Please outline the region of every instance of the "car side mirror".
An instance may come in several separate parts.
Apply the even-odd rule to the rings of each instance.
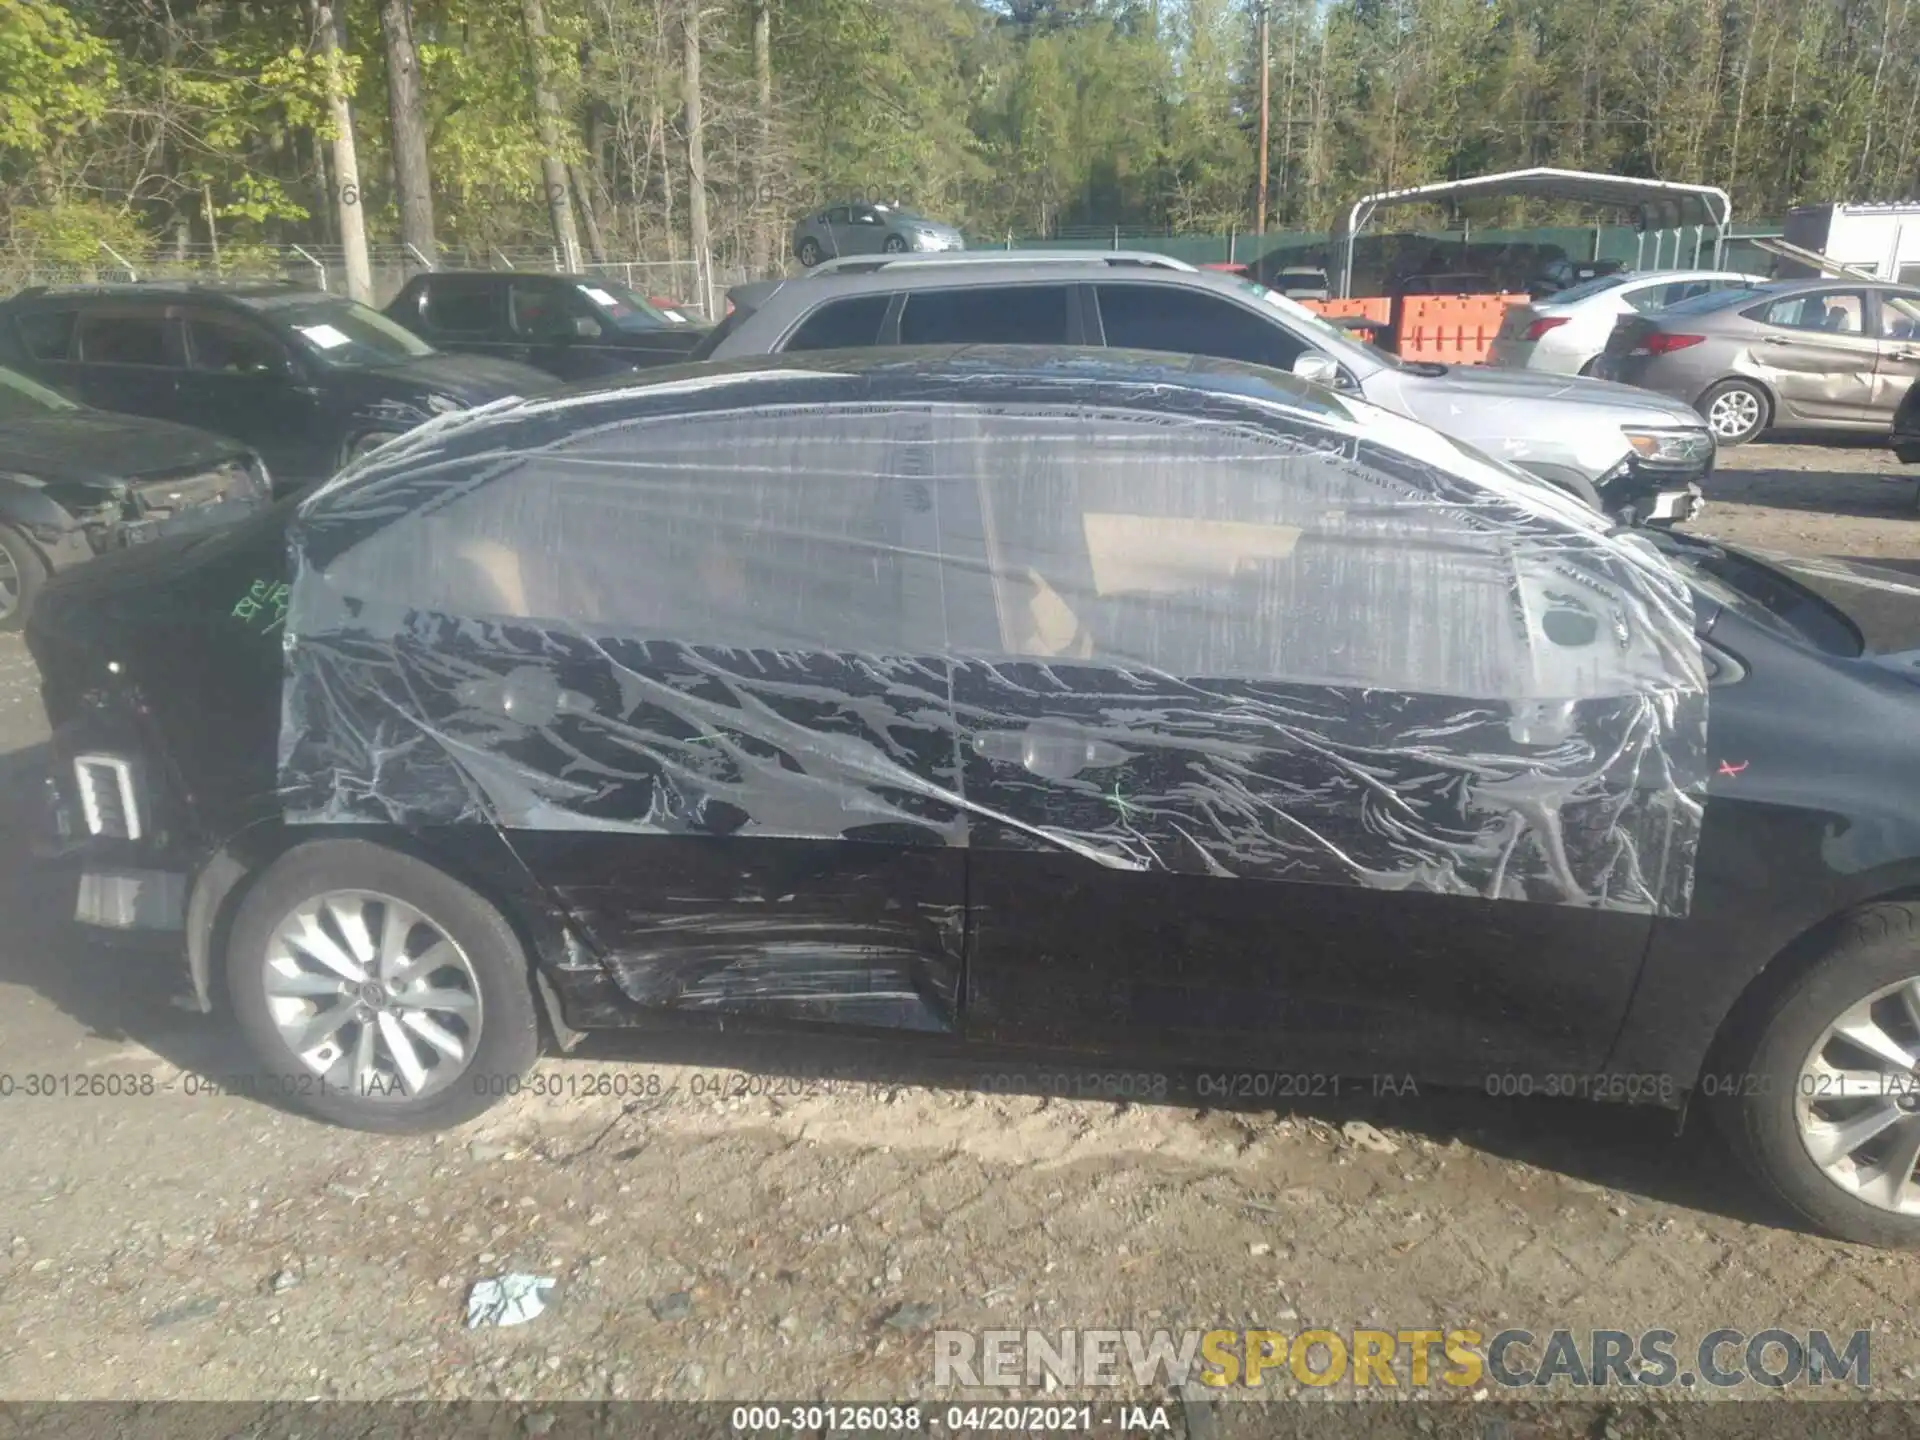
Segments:
[[[1307,351],[1296,358],[1291,367],[1291,374],[1310,383],[1328,386],[1336,385],[1339,377],[1339,366],[1333,359],[1314,351]]]

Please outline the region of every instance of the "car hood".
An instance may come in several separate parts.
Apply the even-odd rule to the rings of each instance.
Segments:
[[[104,485],[115,481],[208,468],[249,454],[248,448],[235,440],[184,425],[104,411],[80,410],[0,422],[0,471],[15,471],[52,484]]]
[[[1582,377],[1569,377],[1538,371],[1485,366],[1453,366],[1443,375],[1425,383],[1463,397],[1488,400],[1508,399],[1628,412],[1642,423],[1703,427],[1699,414],[1683,403],[1658,394],[1630,386]]]
[[[551,376],[529,366],[483,356],[439,353],[386,366],[356,372],[370,388],[406,397],[437,393],[469,407],[513,395],[530,396],[554,388],[555,382]]]

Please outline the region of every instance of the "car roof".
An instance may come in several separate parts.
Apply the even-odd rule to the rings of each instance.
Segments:
[[[996,263],[964,261],[880,265],[750,283],[729,290],[729,298],[740,308],[761,308],[791,287],[801,287],[795,294],[813,300],[825,292],[838,296],[890,293],[903,290],[989,287],[1042,282],[1078,282],[1121,279],[1202,287],[1236,294],[1245,292],[1246,279],[1178,264],[1169,265],[1129,258],[1109,258],[1107,252],[1087,252],[1085,259],[1017,259]]]
[[[276,304],[343,298],[286,282],[254,279],[226,281],[209,280],[128,282],[26,287],[4,303],[51,304],[83,300],[231,301],[254,309],[267,302]]]
[[[810,351],[798,356],[757,355],[729,361],[662,366],[619,378],[590,380],[527,399],[510,399],[443,416],[380,448],[379,457],[342,475],[401,472],[430,450],[436,463],[500,452],[503,429],[534,431],[539,437],[507,442],[510,449],[551,442],[574,428],[565,418],[578,411],[580,425],[588,423],[587,411],[613,412],[626,418],[649,413],[688,413],[764,405],[823,402],[820,383],[836,379],[862,382],[846,388],[846,403],[1004,403],[1046,391],[1070,390],[1090,404],[1146,403],[1145,408],[1178,409],[1174,395],[1214,399],[1223,410],[1284,412],[1300,422],[1351,429],[1357,413],[1332,392],[1267,368],[1202,356],[1074,346],[947,345]]]

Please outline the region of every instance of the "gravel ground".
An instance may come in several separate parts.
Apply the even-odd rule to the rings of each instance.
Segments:
[[[1919,1256],[1882,1254],[1798,1234],[1759,1202],[1712,1138],[1649,1112],[1453,1095],[1319,1101],[1295,1110],[1212,1111],[1048,1098],[900,1047],[833,1048],[854,1079],[828,1088],[798,1078],[820,1055],[802,1043],[684,1035],[603,1038],[537,1072],[558,1094],[518,1096],[455,1135],[393,1140],[334,1131],[254,1100],[187,1092],[190,1077],[236,1074],[244,1065],[222,1025],[179,1008],[180,978],[163,957],[83,940],[62,923],[72,892],[20,855],[20,795],[34,784],[44,733],[31,668],[15,638],[0,640],[0,1070],[15,1081],[0,1123],[0,1400],[601,1399],[933,1398],[931,1328],[1472,1327],[1674,1329],[1684,1345],[1715,1328],[1873,1330],[1872,1395],[1920,1397]],[[1920,561],[1916,484],[1881,450],[1763,445],[1728,455],[1697,529],[1755,546]],[[555,1303],[529,1325],[466,1330],[469,1282],[511,1270],[556,1277]],[[1737,1407],[1782,1434],[1913,1435],[1909,1411],[1826,1405],[1817,1426],[1777,1404]],[[1507,1434],[1671,1435],[1680,1422],[1648,1409],[1543,1413]],[[1189,1434],[1245,1433],[1246,1405],[1174,1406]],[[33,1073],[96,1078],[93,1088],[150,1093],[28,1098],[20,1083]],[[1708,1410],[1693,1393],[1665,1404],[1694,1420]]]

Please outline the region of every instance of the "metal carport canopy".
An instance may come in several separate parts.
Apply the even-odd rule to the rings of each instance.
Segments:
[[[1485,196],[1515,196],[1562,200],[1591,206],[1621,209],[1636,208],[1667,221],[1659,228],[1676,229],[1691,225],[1712,226],[1716,233],[1715,256],[1718,261],[1730,220],[1731,202],[1725,190],[1714,187],[1609,174],[1564,170],[1544,167],[1493,174],[1374,193],[1357,200],[1334,235],[1344,238],[1340,294],[1350,295],[1355,237],[1379,210],[1390,206],[1462,200]]]

